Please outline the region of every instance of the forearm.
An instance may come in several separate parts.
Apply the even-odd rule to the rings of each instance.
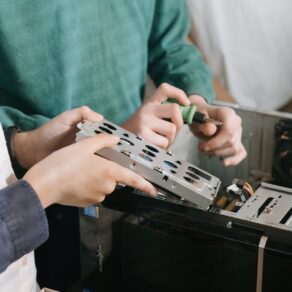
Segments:
[[[14,171],[19,179],[24,175],[26,169],[27,169],[32,165],[26,162],[31,160],[31,156],[35,155],[36,153],[31,146],[33,144],[31,139],[26,139],[25,143],[18,143],[14,142],[15,135],[8,134],[8,139],[6,133],[11,130],[6,129],[12,126],[18,126],[22,131],[28,131],[37,128],[41,125],[47,122],[50,119],[41,115],[29,115],[17,109],[7,106],[0,106],[0,122],[6,131],[5,132],[6,140],[8,148]],[[19,152],[19,148],[21,151],[21,155],[15,155],[19,157],[14,157],[15,151]],[[18,135],[18,140],[26,134],[24,133]]]
[[[24,181],[19,181],[1,190],[0,191],[0,261],[0,272],[4,271],[9,265],[24,255],[35,249],[47,239],[49,234],[46,216],[37,195],[28,183]]]

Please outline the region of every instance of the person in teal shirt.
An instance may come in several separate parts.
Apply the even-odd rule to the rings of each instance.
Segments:
[[[108,119],[116,123],[123,124],[130,130],[138,131],[157,146],[168,147],[181,122],[176,116],[174,126],[165,123],[157,114],[160,110],[144,113],[142,101],[147,73],[151,76],[157,86],[163,83],[169,83],[183,90],[190,98],[191,102],[197,102],[201,108],[224,122],[222,129],[215,139],[201,145],[200,149],[212,155],[226,156],[225,165],[236,164],[246,156],[241,141],[241,126],[239,118],[230,110],[223,112],[207,106],[199,95],[211,102],[214,97],[209,69],[203,62],[200,54],[196,48],[185,41],[190,26],[185,1],[169,0],[129,0],[125,1],[109,0],[86,0],[81,3],[75,0],[54,1],[34,0],[17,1],[1,0],[0,7],[0,119],[4,127],[16,124],[24,130],[34,129],[62,112],[82,105],[86,105],[102,114]],[[141,115],[150,117],[146,122],[156,116],[159,120],[155,128],[147,126]],[[164,109],[170,118],[174,115],[173,107],[155,104]],[[211,134],[206,124],[201,130],[206,134]],[[131,116],[131,126],[128,121]]]
[[[160,147],[167,148],[172,142],[183,123],[177,104],[160,104],[167,98],[174,98],[183,105],[193,103],[210,117],[222,121],[223,125],[219,131],[212,125],[194,125],[192,129],[194,133],[208,138],[199,144],[200,150],[205,153],[222,157],[225,165],[236,165],[247,155],[241,142],[242,128],[240,119],[232,109],[214,107],[206,103],[214,100],[214,93],[211,82],[211,75],[198,50],[192,45],[186,42],[189,26],[187,7],[184,0],[62,0],[0,0],[0,120],[3,126],[17,125],[24,130],[32,130],[64,111],[84,105],[102,114],[106,119],[119,124]],[[148,101],[143,101],[145,84],[147,75],[151,77],[158,88],[155,94]],[[30,167],[27,161],[23,161],[22,167],[26,168]]]

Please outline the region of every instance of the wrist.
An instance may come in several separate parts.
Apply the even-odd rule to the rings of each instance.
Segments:
[[[20,164],[16,156],[15,149],[14,139],[15,137],[20,131],[19,127],[15,126],[12,126],[5,129],[4,130],[5,137],[8,151],[13,169],[17,177],[20,178],[23,176],[26,171],[26,168],[22,167],[24,166]],[[17,151],[19,152],[18,148]]]
[[[35,175],[35,174],[28,171],[24,177],[23,178],[26,182],[30,184],[30,185],[33,189],[37,195],[40,201],[43,208],[44,209],[55,203],[53,200],[52,196],[51,196],[48,188],[46,183],[44,181],[39,175]]]
[[[31,138],[29,132],[17,132],[13,137],[11,142],[13,146],[15,158],[20,166],[25,169],[29,169],[33,164],[34,166],[34,162],[33,155],[34,157],[34,152],[31,146],[30,140]]]

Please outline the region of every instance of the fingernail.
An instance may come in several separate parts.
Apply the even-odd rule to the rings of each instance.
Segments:
[[[158,194],[158,192],[155,188],[153,189],[152,190],[150,193],[151,196],[156,197]]]
[[[210,151],[210,147],[209,146],[205,146],[204,148],[203,146],[203,151],[207,152]]]

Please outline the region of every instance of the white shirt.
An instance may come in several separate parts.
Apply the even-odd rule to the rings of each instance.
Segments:
[[[35,253],[31,252],[10,265],[4,272],[0,273],[0,292],[36,292],[38,287],[36,283],[36,270],[34,258],[34,254]],[[4,188],[10,183],[16,180],[16,178],[13,172],[8,153],[6,146],[6,143],[1,124],[0,125],[0,189]]]
[[[207,60],[215,77],[224,85],[235,98],[239,104],[264,110],[277,109],[289,102],[292,96],[292,0],[188,0],[193,23],[192,28],[192,34]]]

